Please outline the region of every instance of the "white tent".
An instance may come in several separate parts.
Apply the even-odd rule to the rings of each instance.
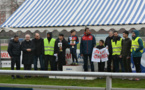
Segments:
[[[47,30],[51,31],[56,30],[60,31],[65,30],[69,31],[73,29],[77,30],[75,31],[80,31],[80,30],[85,28],[86,26],[90,28],[91,29],[95,29],[93,30],[98,31],[101,29],[108,30],[112,28],[118,30],[122,28],[128,30],[132,28],[141,29],[139,28],[145,27],[145,0],[26,0],[6,22],[0,26],[2,30],[9,31],[11,30],[15,32],[18,31],[26,32],[27,31],[36,32],[34,31],[39,30],[41,32]]]

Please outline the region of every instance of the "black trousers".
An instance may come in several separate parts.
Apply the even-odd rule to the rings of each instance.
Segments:
[[[32,69],[31,65],[33,64],[24,64],[24,70],[31,70]]]
[[[110,55],[108,56],[107,67],[107,72],[111,72],[111,67],[112,59],[112,55]],[[114,72],[114,67],[113,70]]]
[[[11,70],[14,70],[15,63],[16,65],[16,70],[20,70],[20,57],[19,56],[15,56],[11,58]]]
[[[92,61],[91,60],[91,56],[93,55],[89,54],[85,54],[83,55],[84,63],[84,71],[88,71],[88,58],[89,56],[89,61],[91,66],[91,70],[93,73],[94,69],[94,65]]]
[[[119,72],[119,63],[121,65],[121,69],[123,73],[124,72],[124,68],[122,60],[123,59],[118,56],[120,55],[115,55],[111,56],[113,57],[113,66],[115,70],[115,72]]]
[[[141,71],[141,65],[140,67],[141,61],[141,57],[133,57],[134,64],[136,68],[136,72],[140,73]]]
[[[130,58],[128,59],[127,60],[127,56],[122,56],[122,59],[124,67],[125,72],[132,72],[131,66],[131,62]]]
[[[58,52],[58,68],[61,72],[63,69],[63,65],[66,65],[65,54],[64,52],[60,52],[59,54]]]
[[[100,72],[104,72],[105,64],[105,62],[99,62],[98,65],[98,71]]]
[[[20,70],[20,56],[15,56],[11,58],[11,70],[14,70],[14,67],[16,63],[16,70]],[[14,75],[11,76],[14,77]],[[18,76],[17,74],[16,76]]]
[[[31,70],[32,69],[32,65],[31,67],[32,64],[24,64],[24,70]],[[30,77],[32,76],[25,76],[25,78]]]
[[[56,71],[57,69],[56,59],[55,61],[56,57],[55,56],[47,55],[45,55],[44,58],[44,70],[48,70],[48,66],[50,62],[51,69],[52,71]]]

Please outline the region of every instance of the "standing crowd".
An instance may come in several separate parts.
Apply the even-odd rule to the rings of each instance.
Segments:
[[[9,41],[8,52],[11,58],[11,70],[14,70],[14,66],[16,63],[16,69],[20,71],[20,62],[21,50],[22,52],[22,63],[24,66],[24,70],[31,70],[32,68],[32,64],[34,64],[34,70],[38,70],[37,66],[38,58],[40,62],[40,69],[43,70],[48,70],[49,63],[52,71],[60,70],[61,72],[63,69],[63,65],[66,65],[65,54],[67,48],[70,48],[70,52],[72,56],[72,65],[78,65],[77,52],[76,52],[79,41],[78,37],[76,35],[76,31],[72,29],[70,37],[69,36],[67,41],[66,41],[63,34],[59,34],[58,38],[54,40],[52,33],[50,32],[47,33],[47,38],[42,39],[39,34],[40,33],[35,33],[35,38],[31,40],[30,38],[31,38],[29,34],[25,34],[25,39],[21,44],[19,41],[19,36],[15,35],[13,39]],[[121,71],[124,72],[132,72],[131,67],[131,55],[132,53],[134,63],[136,68],[136,72],[141,72],[141,68],[140,66],[142,53],[144,48],[143,45],[143,40],[139,37],[139,33],[137,30],[133,30],[132,35],[132,40],[128,37],[129,33],[128,31],[124,31],[123,34],[124,39],[123,39],[119,36],[117,31],[112,32],[112,31],[109,32],[109,36],[107,37],[105,41],[101,40],[100,39],[99,44],[96,48],[96,41],[95,38],[91,33],[89,29],[90,28],[86,28],[84,32],[84,34],[81,38],[80,45],[80,54],[83,58],[84,62],[84,71],[88,71],[88,60],[89,60],[91,71],[94,72],[94,65],[92,61],[91,60],[93,48],[95,48],[101,49],[107,46],[109,52],[107,64],[107,72],[111,72],[111,71],[115,72],[119,72],[120,65],[121,67]],[[98,65],[98,71],[100,72],[104,72],[105,64],[105,62],[99,62]],[[12,78],[15,78],[14,74],[13,76],[12,74]],[[20,78],[20,75],[15,77]],[[110,66],[113,66],[113,70],[111,69],[112,67]],[[140,80],[137,77],[136,80]],[[28,77],[30,76],[26,76],[24,77]],[[110,64],[114,63],[113,64],[113,65]]]

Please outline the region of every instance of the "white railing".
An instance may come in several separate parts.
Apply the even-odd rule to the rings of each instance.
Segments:
[[[57,71],[35,71],[19,70],[0,70],[0,75],[30,75],[34,76],[32,75],[47,76],[75,76],[90,77],[106,77],[106,90],[111,90],[112,88],[112,78],[131,78],[129,77],[133,78],[137,77],[141,78],[145,78],[145,73],[116,73],[100,72],[73,72]]]

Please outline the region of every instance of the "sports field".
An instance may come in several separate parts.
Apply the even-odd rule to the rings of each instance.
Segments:
[[[34,76],[30,78],[24,78],[23,75],[21,79],[11,79],[11,76],[9,75],[0,75],[0,83],[16,84],[26,84],[41,85],[53,85],[68,86],[78,86],[93,87],[105,87],[106,85],[106,80],[105,78],[101,79],[89,80],[75,80],[73,79],[74,80],[71,79],[67,80],[69,79],[64,80],[66,79],[51,79],[47,77],[44,77]],[[133,80],[131,81],[127,79],[124,80],[120,79],[113,79],[112,82],[113,82],[112,84],[113,88],[145,88],[145,79],[141,79],[140,81],[133,81]],[[10,70],[10,68],[2,68],[2,70]],[[22,68],[21,68],[22,70],[24,69]]]
[[[71,80],[59,79],[51,79],[44,77],[35,77],[27,78],[15,79],[11,79],[11,76],[9,75],[0,75],[0,83],[18,84],[27,84],[42,85],[53,85],[68,86],[78,86],[93,87],[105,87],[106,85],[106,81],[105,77],[104,79],[86,80],[75,80],[69,79]],[[145,79],[141,79],[140,81],[131,81],[127,79],[124,80],[120,79],[113,79],[112,82],[113,82],[112,84],[113,88],[145,88]],[[2,46],[2,50],[7,50],[7,46]],[[10,70],[10,68],[2,68],[2,70]],[[78,49],[80,48],[80,44],[78,44]],[[21,68],[22,70],[24,69],[22,68]]]

